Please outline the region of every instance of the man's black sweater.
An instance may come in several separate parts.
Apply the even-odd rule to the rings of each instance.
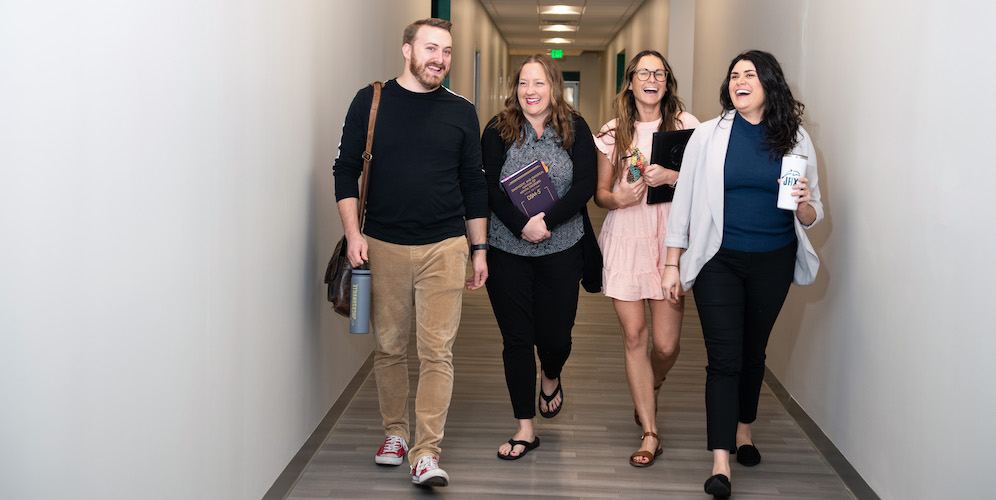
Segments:
[[[393,79],[386,82],[382,90],[375,127],[364,233],[374,238],[394,244],[415,245],[435,243],[448,238],[466,234],[465,219],[485,218],[488,214],[488,193],[482,170],[479,125],[475,109],[469,101],[443,87],[427,93],[408,92]],[[347,113],[337,158],[333,167],[336,200],[359,196],[358,179],[362,171],[362,161],[373,91],[368,85],[356,94]]]

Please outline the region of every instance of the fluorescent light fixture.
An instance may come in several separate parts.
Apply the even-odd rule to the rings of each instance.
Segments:
[[[562,38],[548,38],[542,40],[542,43],[553,44],[568,44],[573,43],[573,40]]]
[[[550,6],[540,7],[540,14],[555,15],[580,15],[582,12],[582,7],[563,5],[552,5]]]
[[[573,32],[578,30],[577,26],[570,26],[562,24],[558,24],[554,25],[549,25],[541,26],[542,31],[565,32]]]

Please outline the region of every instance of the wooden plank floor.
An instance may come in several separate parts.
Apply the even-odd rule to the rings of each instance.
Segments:
[[[619,326],[609,298],[582,292],[573,339],[573,351],[563,373],[565,407],[555,419],[535,419],[541,446],[516,462],[496,459],[496,448],[514,434],[515,426],[502,368],[500,335],[485,290],[465,293],[463,318],[454,353],[455,387],[439,464],[450,474],[451,486],[427,490],[411,485],[407,460],[401,467],[375,466],[373,456],[383,440],[374,378],[370,376],[290,495],[291,499],[337,498],[350,499],[439,497],[455,499],[515,497],[545,499],[584,498],[612,499],[635,498],[708,499],[701,486],[711,471],[711,455],[705,448],[704,371],[705,351],[692,296],[687,300],[679,360],[662,388],[658,421],[665,452],[651,468],[639,469],[628,465],[628,456],[639,447],[640,430],[633,422],[633,407],[625,379]],[[765,386],[753,435],[764,462],[751,470],[732,462],[734,499],[848,499],[853,498],[816,452],[808,440]],[[417,359],[412,338],[409,363],[413,389],[417,375]],[[592,213],[596,229],[600,226],[601,212]]]

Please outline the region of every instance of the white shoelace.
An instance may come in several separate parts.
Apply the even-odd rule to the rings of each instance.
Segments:
[[[431,456],[427,456],[420,459],[416,473],[420,474],[425,471],[433,470],[438,468],[438,458]],[[428,462],[423,465],[423,462]]]
[[[395,453],[399,451],[404,449],[403,438],[396,436],[389,436],[386,440],[384,446],[384,453]]]

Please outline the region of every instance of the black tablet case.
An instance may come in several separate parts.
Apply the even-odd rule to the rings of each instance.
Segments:
[[[686,130],[654,132],[650,163],[660,165],[665,168],[680,171],[681,163],[685,147],[694,130],[686,128]],[[672,201],[675,189],[666,184],[661,186],[648,188],[647,199],[647,204],[653,204]]]

